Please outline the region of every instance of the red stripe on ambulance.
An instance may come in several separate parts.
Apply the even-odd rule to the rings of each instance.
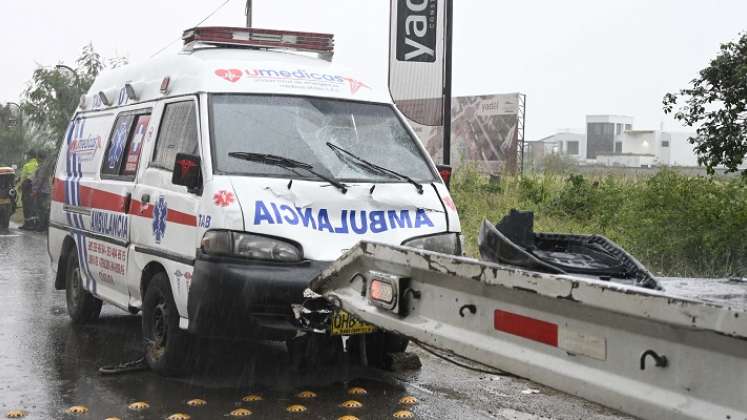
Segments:
[[[98,189],[87,187],[80,184],[80,207],[109,211],[119,213],[126,213],[127,198],[118,194]],[[167,214],[167,222],[175,223],[190,226],[197,226],[197,217],[191,214],[178,211],[170,208]],[[152,218],[153,212],[153,205],[143,204],[136,200],[131,200],[129,211],[130,215],[148,218]],[[55,177],[53,186],[52,199],[56,202],[65,203],[64,192],[65,194],[65,181]]]
[[[166,220],[169,222],[191,226],[197,226],[197,216],[175,210],[170,208],[168,210]],[[130,209],[129,213],[132,215],[147,218],[152,218],[154,206],[150,204],[144,204],[137,200],[131,200]]]
[[[83,185],[79,185],[79,193],[80,207],[83,207],[114,212],[124,213],[126,209],[126,197],[106,191],[92,188]],[[56,177],[54,180],[52,196],[53,201],[65,203],[65,181]]]

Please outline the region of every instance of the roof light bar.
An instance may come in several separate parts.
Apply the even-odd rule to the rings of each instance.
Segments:
[[[220,27],[195,27],[184,31],[183,38],[185,45],[197,42],[215,45],[248,47],[272,49],[282,49],[317,53],[331,58],[334,52],[334,35],[329,34],[248,28]]]

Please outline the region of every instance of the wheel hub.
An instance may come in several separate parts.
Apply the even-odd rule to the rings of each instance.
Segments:
[[[81,293],[81,275],[79,267],[75,267],[72,271],[71,280],[71,288],[70,292],[72,300],[77,304],[79,300]]]
[[[160,348],[166,345],[168,329],[168,313],[165,302],[161,301],[154,307],[153,316],[153,339],[156,348]]]

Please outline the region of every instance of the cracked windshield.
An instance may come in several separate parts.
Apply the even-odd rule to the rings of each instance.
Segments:
[[[440,0],[132,0],[128,2],[2,0],[0,10],[3,65],[0,71],[0,384],[0,418],[48,420],[385,419],[458,420],[747,420],[747,1],[723,0],[706,5],[695,0],[562,1]]]
[[[361,161],[378,162],[389,170],[398,172],[423,182],[434,181],[434,176],[421,148],[391,106],[311,98],[271,97],[240,95],[217,95],[212,98],[213,141],[218,171],[234,174],[280,176],[289,176],[287,171],[258,162],[249,163],[232,160],[229,152],[242,151],[280,156],[304,162],[339,180],[375,182],[397,181],[398,177],[381,169],[366,165]]]

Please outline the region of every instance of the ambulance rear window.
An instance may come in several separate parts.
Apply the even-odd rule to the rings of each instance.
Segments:
[[[278,155],[307,163],[324,175],[343,181],[378,182],[402,182],[402,180],[354,163],[340,154],[328,142],[373,163],[405,175],[419,182],[431,182],[436,179],[424,152],[390,105],[320,98],[234,94],[213,94],[211,98],[211,124],[215,170],[220,173],[290,178],[315,178],[311,175],[301,173],[295,174],[280,167],[231,158],[228,154],[232,152],[246,152]]]
[[[150,120],[150,110],[145,113],[141,111],[120,114],[117,118],[109,140],[102,164],[101,175],[105,178],[117,178],[132,179],[136,173],[144,139]]]

